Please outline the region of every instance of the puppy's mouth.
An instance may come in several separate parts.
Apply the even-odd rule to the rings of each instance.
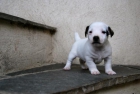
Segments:
[[[96,41],[91,44],[100,44],[102,43]]]

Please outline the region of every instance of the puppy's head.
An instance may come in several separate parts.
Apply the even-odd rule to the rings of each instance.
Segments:
[[[93,23],[89,26],[87,26],[85,32],[85,36],[88,36],[88,41],[89,39],[90,43],[97,45],[101,45],[105,43],[105,42],[108,38],[109,34],[111,37],[115,34],[114,33],[110,27],[104,23],[102,22],[97,22]]]

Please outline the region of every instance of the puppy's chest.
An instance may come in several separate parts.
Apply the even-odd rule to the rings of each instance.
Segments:
[[[92,56],[94,62],[97,64],[101,63],[104,58],[106,58],[106,55],[102,53],[97,52],[99,53],[94,53]]]
[[[93,58],[93,61],[97,64],[101,63],[103,59],[104,58],[99,57],[97,58]]]

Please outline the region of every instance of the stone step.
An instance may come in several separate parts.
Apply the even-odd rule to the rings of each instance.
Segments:
[[[72,94],[83,94],[88,93],[107,87],[113,86],[118,84],[127,83],[131,81],[132,81],[140,79],[140,66],[136,66],[128,65],[129,66],[123,65],[114,65],[113,68],[117,73],[116,75],[108,75],[104,73],[104,66],[98,66],[98,68],[101,73],[100,75],[91,75],[89,71],[87,70],[82,70],[78,64],[74,64],[72,65],[72,69],[69,71],[65,71],[62,69],[64,66],[64,64],[53,64],[55,65],[50,65],[38,68],[31,69],[13,73],[7,74],[7,77],[3,78],[0,79],[0,93],[9,94],[50,94],[54,93],[58,94],[62,93],[63,94],[67,93]]]
[[[43,29],[48,30],[52,33],[53,33],[57,30],[56,29],[55,27],[48,26],[44,24],[39,23],[24,19],[25,18],[22,18],[12,15],[0,12],[0,20],[4,20],[14,24],[22,25],[24,27],[32,27],[38,29]]]

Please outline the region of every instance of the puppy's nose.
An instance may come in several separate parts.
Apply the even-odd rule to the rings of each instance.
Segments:
[[[99,37],[98,36],[94,36],[93,39],[95,41],[99,41]]]

